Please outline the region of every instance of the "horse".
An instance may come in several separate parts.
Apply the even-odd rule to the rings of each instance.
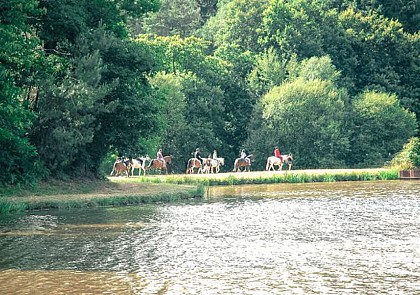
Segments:
[[[289,172],[292,168],[294,159],[293,158],[292,154],[289,154],[285,157],[283,157],[283,163],[285,163],[289,166],[288,167]]]
[[[197,171],[200,173],[200,172],[203,173],[210,173],[210,172],[212,168],[212,160],[214,159],[209,158],[205,158],[201,160],[203,161],[202,165],[201,170]]]
[[[251,161],[253,160],[253,154],[249,155],[245,158],[237,158],[234,163],[234,167],[233,172],[241,172],[241,167],[244,167],[244,171],[248,171],[247,170],[250,172]]]
[[[164,164],[161,160],[157,159],[152,159],[150,163],[147,168],[149,169],[152,168],[159,169],[161,172],[164,168],[166,174],[168,174],[168,167],[167,169],[168,164],[171,164],[172,160],[172,156],[164,156],[163,158],[164,160]]]
[[[113,175],[117,176],[122,173],[125,172],[126,176],[129,177],[129,171],[131,167],[131,164],[129,159],[125,158],[121,160],[118,160],[114,163],[113,168],[110,174],[110,176],[114,176]]]
[[[152,159],[147,155],[144,157],[140,157],[131,160],[131,174],[133,177],[134,171],[134,169],[138,168],[139,170],[139,177],[141,174],[141,170],[143,170],[143,175],[146,175],[146,171],[145,167],[146,165],[146,161],[150,161]]]
[[[211,159],[203,158],[202,159],[203,163],[202,164],[198,158],[190,158],[187,163],[186,174],[194,174],[194,169],[197,168],[197,173],[203,173],[207,171],[209,171],[209,166],[210,168],[209,161]]]
[[[187,163],[186,174],[193,174],[194,172],[194,168],[197,168],[199,172],[202,166],[200,160],[197,158],[190,158]]]
[[[210,160],[210,167],[211,173],[219,173],[221,164],[222,165],[224,165],[224,158],[215,158]]]
[[[290,171],[293,163],[293,158],[292,154],[289,154],[285,156],[281,156],[280,158],[272,156],[271,156],[267,158],[266,171],[270,171],[272,169],[274,172],[274,166],[279,166],[278,171],[281,171],[282,169],[283,164],[286,163],[288,164],[289,171]]]

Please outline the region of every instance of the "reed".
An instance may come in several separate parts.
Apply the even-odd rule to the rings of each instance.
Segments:
[[[362,171],[342,172],[330,172],[326,170],[322,173],[289,172],[274,174],[266,174],[262,173],[254,176],[249,176],[245,173],[218,175],[181,175],[159,176],[144,176],[136,178],[114,179],[113,181],[143,182],[158,183],[184,184],[193,185],[213,186],[218,185],[231,185],[254,184],[289,183],[331,182],[344,181],[363,181],[386,180],[394,180],[399,179],[399,171],[390,169],[388,170],[367,169]]]

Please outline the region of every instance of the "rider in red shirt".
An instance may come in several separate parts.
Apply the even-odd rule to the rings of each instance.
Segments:
[[[280,158],[282,161],[282,157],[279,149],[278,146],[276,146],[274,152],[275,157]]]

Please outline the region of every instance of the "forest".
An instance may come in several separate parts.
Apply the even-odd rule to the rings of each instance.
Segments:
[[[200,148],[204,157],[216,150],[219,156],[227,159],[225,169],[229,169],[242,148],[255,156],[254,170],[263,170],[268,156],[273,156],[274,146],[279,146],[282,154],[293,153],[295,168],[341,168],[382,167],[402,151],[404,146],[418,142],[418,119],[420,115],[420,2],[409,0],[169,0],[0,0],[0,183],[4,185],[26,184],[53,178],[102,178],[118,156],[136,157],[147,154],[154,158],[158,149],[162,147],[164,155],[173,155],[172,173],[185,172],[185,163],[196,148]]]

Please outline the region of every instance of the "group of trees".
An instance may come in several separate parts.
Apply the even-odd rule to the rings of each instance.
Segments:
[[[330,0],[326,1],[280,0],[253,1],[249,0],[94,0],[0,0],[0,39],[3,49],[0,53],[0,183],[10,184],[36,180],[42,177],[101,176],[101,163],[111,162],[116,154],[136,156],[148,153],[153,156],[159,147],[174,157],[174,171],[183,171],[191,152],[198,146],[207,154],[215,149],[226,158],[228,168],[242,147],[255,155],[258,170],[277,144],[284,153],[293,152],[298,167],[344,167],[381,166],[393,157],[416,132],[420,109],[420,6],[406,0],[397,5],[387,0]]]

